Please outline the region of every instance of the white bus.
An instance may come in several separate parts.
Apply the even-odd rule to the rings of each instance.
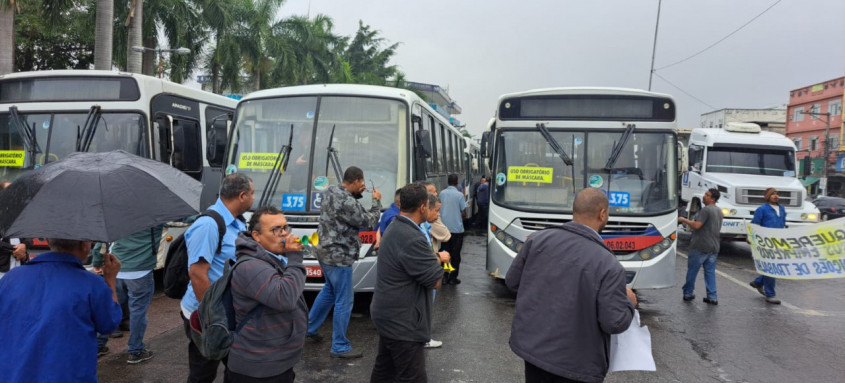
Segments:
[[[0,182],[10,182],[26,171],[60,159],[75,151],[103,152],[120,149],[144,157],[168,163],[203,183],[204,187],[201,202],[203,208],[214,203],[220,187],[228,129],[237,101],[232,99],[149,76],[109,71],[79,70],[57,70],[16,73],[0,76]],[[40,239],[36,244],[45,245]]]
[[[240,172],[252,177],[255,187],[255,209],[262,203],[278,206],[284,211],[294,234],[314,242],[319,223],[322,194],[330,184],[338,184],[344,170],[351,165],[362,168],[368,189],[377,188],[382,194],[382,207],[388,208],[397,189],[411,182],[422,180],[432,181],[442,190],[450,173],[464,174],[466,163],[463,159],[465,143],[459,132],[448,121],[410,90],[364,85],[333,84],[300,86],[258,91],[245,96],[238,106],[227,155],[227,173]],[[371,245],[375,240],[375,227],[358,233],[363,243],[359,260],[353,266],[353,284],[355,292],[372,292],[374,288],[377,256]],[[317,260],[306,258],[307,277],[306,290],[319,290],[325,282]],[[286,171],[274,171],[277,160],[284,160],[284,145],[290,145]],[[366,193],[360,201],[366,209],[372,205],[371,193]],[[335,172],[330,150],[337,153],[338,166]],[[279,174],[275,181],[270,177]]]
[[[515,256],[530,233],[569,222],[572,218],[572,205],[577,191],[590,187],[604,190],[610,201],[610,220],[601,235],[626,270],[628,287],[642,289],[671,287],[674,283],[677,221],[677,162],[676,107],[671,96],[630,89],[608,88],[556,88],[535,90],[504,95],[499,99],[497,113],[489,131],[482,136],[482,149],[490,157],[493,170],[488,232],[487,269],[494,277],[504,278]]]

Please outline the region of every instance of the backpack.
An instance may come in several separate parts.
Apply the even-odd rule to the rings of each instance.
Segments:
[[[230,348],[234,341],[236,335],[251,319],[260,315],[263,305],[259,304],[244,317],[240,324],[236,324],[236,314],[233,303],[233,296],[231,290],[231,279],[235,268],[246,260],[259,259],[249,256],[243,255],[229,268],[231,261],[227,262],[222,276],[210,285],[200,302],[198,309],[190,317],[191,333],[191,339],[203,356],[212,360],[221,360],[227,356]],[[272,264],[280,275],[285,271],[277,264]]]
[[[182,299],[186,292],[190,278],[188,272],[188,256],[187,245],[183,233],[175,238],[168,249],[164,266],[164,289],[166,296],[175,299]],[[209,209],[196,218],[198,219],[203,216],[208,216],[213,218],[217,224],[218,232],[218,243],[215,254],[219,254],[222,249],[222,244],[223,238],[226,232],[226,226],[222,216],[216,211]]]

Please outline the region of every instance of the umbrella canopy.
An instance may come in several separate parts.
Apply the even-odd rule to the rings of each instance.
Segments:
[[[198,213],[202,184],[167,164],[139,157],[122,150],[102,153],[74,153],[62,159],[25,174],[0,193],[0,231],[5,237],[54,238],[111,242],[141,230]]]

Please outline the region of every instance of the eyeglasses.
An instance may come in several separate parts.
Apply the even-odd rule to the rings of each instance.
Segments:
[[[280,237],[290,233],[291,229],[289,225],[284,225],[286,226],[277,226],[270,229],[271,232],[275,235]]]

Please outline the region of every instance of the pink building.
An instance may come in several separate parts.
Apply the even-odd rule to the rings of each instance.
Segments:
[[[787,108],[786,136],[794,141],[798,150],[797,158],[800,160],[807,156],[814,158],[824,158],[826,140],[825,135],[829,119],[829,139],[828,158],[825,162],[828,169],[828,195],[840,195],[845,193],[845,174],[836,172],[837,168],[837,160],[841,149],[845,149],[841,143],[843,115],[843,99],[845,99],[845,76],[790,91],[790,96]],[[819,166],[815,166],[812,176],[819,177],[823,175],[823,169]]]

